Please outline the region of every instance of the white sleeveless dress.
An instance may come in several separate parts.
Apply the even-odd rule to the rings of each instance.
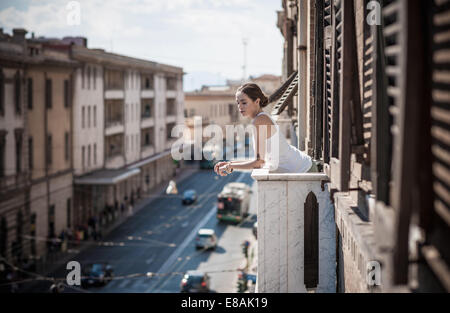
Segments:
[[[267,139],[266,150],[265,164],[262,168],[268,168],[270,172],[281,173],[306,173],[312,167],[312,160],[310,156],[288,143],[286,137],[281,132],[277,124],[267,112],[260,112],[257,116],[263,114],[268,116],[274,125],[276,132],[271,137]],[[256,133],[254,133],[252,138],[255,155],[256,157]],[[255,122],[253,118],[252,123]]]

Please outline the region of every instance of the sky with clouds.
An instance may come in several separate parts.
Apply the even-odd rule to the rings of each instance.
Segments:
[[[243,38],[248,38],[247,53],[247,74],[254,76],[264,74],[281,75],[283,37],[276,26],[277,16],[276,11],[281,9],[281,0],[82,0],[78,0],[80,11],[80,25],[68,25],[67,16],[74,11],[70,5],[71,1],[55,0],[1,0],[0,5],[0,26],[6,32],[11,33],[12,28],[24,28],[38,36],[48,37],[83,36],[88,38],[88,48],[101,48],[116,53],[182,67],[187,74],[184,79],[185,90],[191,90],[203,84],[223,84],[226,79],[241,79],[243,74],[242,68],[244,57]]]

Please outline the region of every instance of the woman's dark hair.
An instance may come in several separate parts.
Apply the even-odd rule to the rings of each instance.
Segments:
[[[246,94],[246,95],[255,102],[259,97],[260,101],[260,107],[264,107],[268,105],[269,103],[269,98],[265,95],[257,84],[253,83],[246,83],[238,88],[236,92],[241,92]]]

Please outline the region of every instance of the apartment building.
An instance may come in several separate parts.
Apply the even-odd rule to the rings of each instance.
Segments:
[[[26,77],[28,82],[28,95],[29,103],[27,103],[29,136],[28,137],[31,179],[31,189],[30,193],[31,205],[31,221],[33,232],[31,240],[32,249],[37,251],[37,257],[41,257],[50,249],[50,240],[73,227],[73,203],[74,199],[73,188],[72,132],[72,83],[75,70],[78,65],[76,61],[71,60],[68,47],[60,47],[34,38],[28,40],[29,63],[27,65]]]
[[[288,109],[299,147],[321,163],[320,173],[303,174],[274,174],[262,168],[251,173],[258,183],[258,292],[450,292],[449,249],[449,141],[449,82],[446,70],[449,66],[448,33],[450,29],[448,1],[430,1],[398,0],[370,2],[365,0],[347,1],[330,0],[314,1],[294,1],[282,0],[283,11],[278,12],[278,26],[285,39],[285,53],[283,62],[284,82],[274,94],[276,101],[272,113],[275,117]]]
[[[28,98],[26,72],[23,56],[27,53],[25,38],[25,31],[21,29],[14,29],[12,37],[0,30],[0,257],[14,264],[22,264],[22,261],[30,256],[30,243],[22,235],[29,234],[30,228],[29,170],[28,163],[28,127],[27,123],[28,117],[26,104]]]
[[[69,49],[62,49],[33,38],[25,40],[26,29],[14,29],[12,37],[3,33],[1,38],[3,73],[4,80],[2,84],[4,116],[1,126],[6,128],[4,132],[5,144],[2,148],[5,184],[1,189],[5,194],[2,198],[12,204],[12,196],[17,195],[26,201],[16,201],[17,219],[11,219],[11,213],[7,214],[1,226],[7,230],[6,235],[2,234],[1,238],[8,246],[8,241],[13,240],[22,257],[30,256],[34,260],[45,258],[51,238],[55,237],[72,226],[73,201],[71,139],[71,85],[72,75],[77,63],[69,58]],[[18,193],[11,189],[13,180]],[[16,144],[11,144],[12,134]],[[1,208],[8,209],[7,204]]]
[[[61,41],[71,45],[71,56],[81,64],[74,76],[74,152],[75,218],[77,225],[85,225],[91,217],[95,217],[101,226],[105,226],[124,213],[124,209],[141,197],[158,184],[172,177],[176,166],[171,157],[170,149],[176,138],[171,138],[171,131],[174,126],[183,123],[182,69],[176,67],[110,53],[103,50],[87,48],[87,40],[78,38],[65,38]]]

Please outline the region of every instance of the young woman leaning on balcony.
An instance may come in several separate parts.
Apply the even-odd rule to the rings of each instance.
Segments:
[[[252,123],[255,127],[255,131],[253,139],[255,150],[256,159],[248,161],[231,161],[219,162],[215,165],[214,170],[219,176],[226,176],[235,169],[246,169],[267,168],[273,173],[294,173],[317,172],[317,167],[309,156],[288,143],[285,137],[280,131],[278,126],[268,113],[264,112],[262,108],[268,105],[269,101],[268,97],[263,93],[258,85],[253,83],[247,83],[238,88],[236,95],[236,99],[240,113],[244,116],[252,119]],[[265,150],[267,144],[269,149]]]

